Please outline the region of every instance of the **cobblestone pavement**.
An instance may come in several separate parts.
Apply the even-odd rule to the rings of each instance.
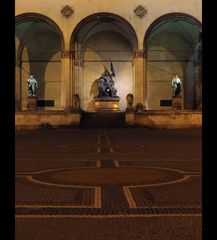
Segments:
[[[16,131],[16,240],[42,240],[115,239],[137,239],[198,240],[202,239],[201,232],[201,204],[202,200],[201,185],[201,129],[176,130],[133,128],[118,128],[114,129],[51,129],[24,131]]]

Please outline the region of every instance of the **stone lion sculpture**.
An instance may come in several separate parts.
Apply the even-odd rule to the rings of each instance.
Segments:
[[[134,109],[133,108],[134,97],[133,94],[129,93],[128,95],[127,93],[126,99],[127,103],[126,112],[133,112]]]
[[[134,98],[133,94],[129,93],[131,94],[127,94],[126,98],[127,104],[127,109],[133,109],[133,104]]]
[[[80,98],[78,94],[73,94],[73,109],[80,109]]]
[[[138,113],[143,113],[146,109],[146,107],[141,103],[137,103],[135,107],[134,106],[134,111]]]

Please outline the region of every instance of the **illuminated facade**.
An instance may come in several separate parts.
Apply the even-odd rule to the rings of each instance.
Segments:
[[[118,91],[117,93],[120,98],[120,108],[123,112],[126,108],[126,94],[133,93],[135,104],[141,102],[150,110],[168,110],[172,108],[166,104],[172,97],[171,79],[177,74],[182,82],[182,93],[183,109],[194,110],[201,109],[202,88],[201,69],[202,28],[201,24],[202,18],[202,0],[196,0],[159,0],[142,0],[138,1],[124,0],[67,0],[63,1],[43,0],[34,0],[26,1],[16,0],[16,109],[20,111],[27,110],[27,86],[26,81],[31,73],[36,78],[39,84],[37,99],[43,103],[37,107],[41,110],[69,110],[73,104],[73,94],[79,94],[81,101],[81,107],[86,111],[94,111],[94,97],[99,93],[95,81],[103,73],[103,63],[109,68],[109,58],[111,58],[115,69],[115,85]]]

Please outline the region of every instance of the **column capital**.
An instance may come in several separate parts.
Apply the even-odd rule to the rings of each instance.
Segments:
[[[136,58],[146,58],[146,54],[147,55],[145,50],[141,49],[143,50],[137,50],[139,49],[133,51],[133,57]]]
[[[74,66],[79,67],[83,67],[83,62],[79,60],[75,61],[74,62]]]
[[[195,68],[196,67],[201,67],[202,64],[201,61],[197,60],[199,61],[194,61],[193,63]]]
[[[75,52],[74,51],[66,50],[61,50],[61,58],[74,58],[75,56]]]

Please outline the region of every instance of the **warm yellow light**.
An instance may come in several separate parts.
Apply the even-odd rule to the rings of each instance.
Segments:
[[[113,108],[118,108],[118,105],[116,104],[112,105],[115,107]]]

